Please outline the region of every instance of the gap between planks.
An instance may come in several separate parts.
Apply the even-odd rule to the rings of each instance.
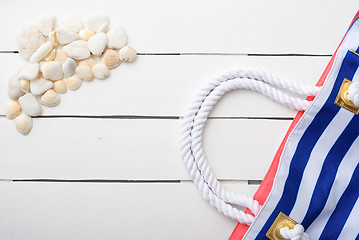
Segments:
[[[140,55],[148,56],[146,55],[155,56],[162,56],[166,55],[173,56],[179,56],[183,55],[185,56],[192,55],[196,55],[223,56],[249,56],[247,57],[253,56],[257,56],[264,57],[262,56],[274,57],[272,56],[281,57],[288,57],[292,56],[299,57],[330,57],[333,55],[331,54],[309,54],[289,53],[274,53],[268,54],[248,53],[172,53],[168,52],[170,53],[137,53],[137,55],[142,56]],[[17,54],[20,52],[11,50],[10,51],[6,50],[2,50],[0,53],[13,53]]]
[[[0,182],[51,182],[72,183],[129,183],[133,184],[140,183],[180,183],[193,182],[190,180],[118,180],[96,179],[0,179]],[[263,180],[242,180],[222,179],[217,179],[221,182],[232,183],[244,182],[247,182],[248,185],[260,185],[262,181]]]
[[[151,119],[160,120],[183,120],[183,116],[155,116],[133,115],[40,115],[42,116],[37,116],[32,118],[74,118],[95,119],[130,119],[147,120]],[[260,117],[208,117],[208,119],[234,120],[236,119],[253,120],[282,120],[286,121],[295,119],[293,118],[295,117],[262,117],[258,116]],[[5,118],[5,115],[0,115],[0,118]]]

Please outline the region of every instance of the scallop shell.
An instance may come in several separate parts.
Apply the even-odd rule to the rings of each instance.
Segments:
[[[22,114],[18,116],[14,120],[17,131],[24,135],[28,135],[31,130],[33,125],[32,118],[29,116],[25,114]]]
[[[82,84],[82,79],[81,79],[75,75],[72,76],[68,78],[67,79],[67,83],[68,89],[72,90],[73,91],[74,91],[80,88]]]
[[[81,39],[87,41],[95,34],[93,31],[86,29],[82,29],[79,33],[80,40]]]
[[[53,84],[53,90],[58,93],[61,94],[63,94],[67,92],[67,87],[66,82],[62,80],[58,80],[59,81],[55,81]]]
[[[119,52],[120,60],[124,62],[132,62],[136,59],[137,55],[136,50],[130,46],[127,45],[119,50]]]
[[[30,82],[29,80],[25,80],[21,79],[20,81],[20,85],[23,92],[25,93],[29,93],[30,91]]]
[[[92,68],[96,63],[97,65],[97,62],[95,58],[91,56],[92,57],[86,58],[88,59],[81,60],[78,62],[78,66],[89,66],[92,70]]]
[[[13,119],[20,115],[21,109],[21,107],[18,101],[10,100],[6,103],[5,108],[5,114],[8,119]]]
[[[101,62],[105,64],[109,69],[113,69],[120,65],[121,63],[120,57],[119,56],[119,52],[111,49],[107,49],[104,54],[103,54],[101,58]]]
[[[110,73],[108,67],[103,63],[99,63],[95,65],[92,69],[94,77],[98,79],[104,79],[108,77]]]
[[[93,73],[90,67],[88,66],[78,66],[75,71],[77,77],[78,77],[83,80],[89,81],[93,79]]]
[[[42,95],[40,100],[41,104],[45,106],[52,107],[58,105],[61,101],[61,99],[58,93],[56,93],[53,89],[49,89]]]
[[[53,60],[62,64],[65,62],[68,57],[63,50],[59,49],[56,50],[55,58]]]

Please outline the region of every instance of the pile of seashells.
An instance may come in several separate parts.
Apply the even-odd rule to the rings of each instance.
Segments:
[[[100,15],[88,18],[84,24],[79,18],[72,16],[56,22],[55,17],[47,17],[40,20],[37,24],[24,28],[17,38],[18,51],[23,58],[30,62],[22,67],[10,78],[8,86],[8,94],[10,98],[5,107],[5,114],[8,119],[14,119],[16,129],[25,136],[32,130],[32,116],[39,116],[42,112],[42,105],[50,107],[57,106],[61,102],[60,94],[66,93],[68,89],[74,91],[80,88],[83,81],[90,81],[94,78],[99,79],[104,79],[109,76],[110,70],[115,68],[123,62],[132,62],[136,59],[137,53],[132,47],[127,45],[127,35],[120,25],[110,26],[108,16]]]

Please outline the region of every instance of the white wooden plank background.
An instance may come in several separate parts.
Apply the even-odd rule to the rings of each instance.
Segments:
[[[2,36],[0,40],[0,106],[7,101],[7,80],[24,62],[16,52],[16,36],[24,25],[33,23],[42,16],[54,15],[59,18],[69,15],[76,15],[83,18],[100,13],[108,15],[112,23],[121,23],[128,33],[129,41],[140,53],[135,63],[122,65],[113,71],[108,79],[86,83],[77,91],[64,94],[58,107],[44,109],[44,117],[34,119],[34,129],[26,138],[17,133],[12,122],[6,119],[2,107],[0,113],[0,240],[82,239],[91,240],[104,239],[227,239],[236,223],[222,216],[204,201],[189,179],[179,154],[178,146],[181,118],[194,95],[202,85],[221,72],[243,65],[265,69],[287,78],[309,84],[316,83],[359,6],[357,0],[333,1],[322,0],[286,1],[247,1],[229,0],[225,1],[155,0],[151,1],[71,0],[54,1],[44,0],[1,0],[0,7]],[[203,147],[216,174],[232,191],[253,194],[258,186],[249,183],[262,179],[295,113],[255,93],[244,91],[236,91],[226,95],[215,108],[205,130]]]

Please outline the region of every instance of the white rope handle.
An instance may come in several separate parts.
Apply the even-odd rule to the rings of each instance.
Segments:
[[[241,68],[236,70],[228,72],[216,78],[199,91],[184,118],[181,137],[181,150],[182,156],[190,176],[204,198],[209,201],[211,205],[226,216],[236,220],[242,224],[250,225],[253,222],[254,218],[251,214],[247,214],[231,205],[232,204],[242,206],[251,210],[254,215],[257,215],[261,207],[253,197],[248,196],[231,192],[225,189],[216,178],[206,159],[202,149],[202,135],[204,126],[210,112],[213,107],[224,94],[232,90],[239,89],[248,89],[259,92],[273,100],[298,111],[306,110],[310,104],[310,101],[290,96],[276,88],[281,88],[298,95],[309,96],[316,96],[320,90],[320,87],[312,86],[308,86],[283,79],[267,72],[245,68]]]

